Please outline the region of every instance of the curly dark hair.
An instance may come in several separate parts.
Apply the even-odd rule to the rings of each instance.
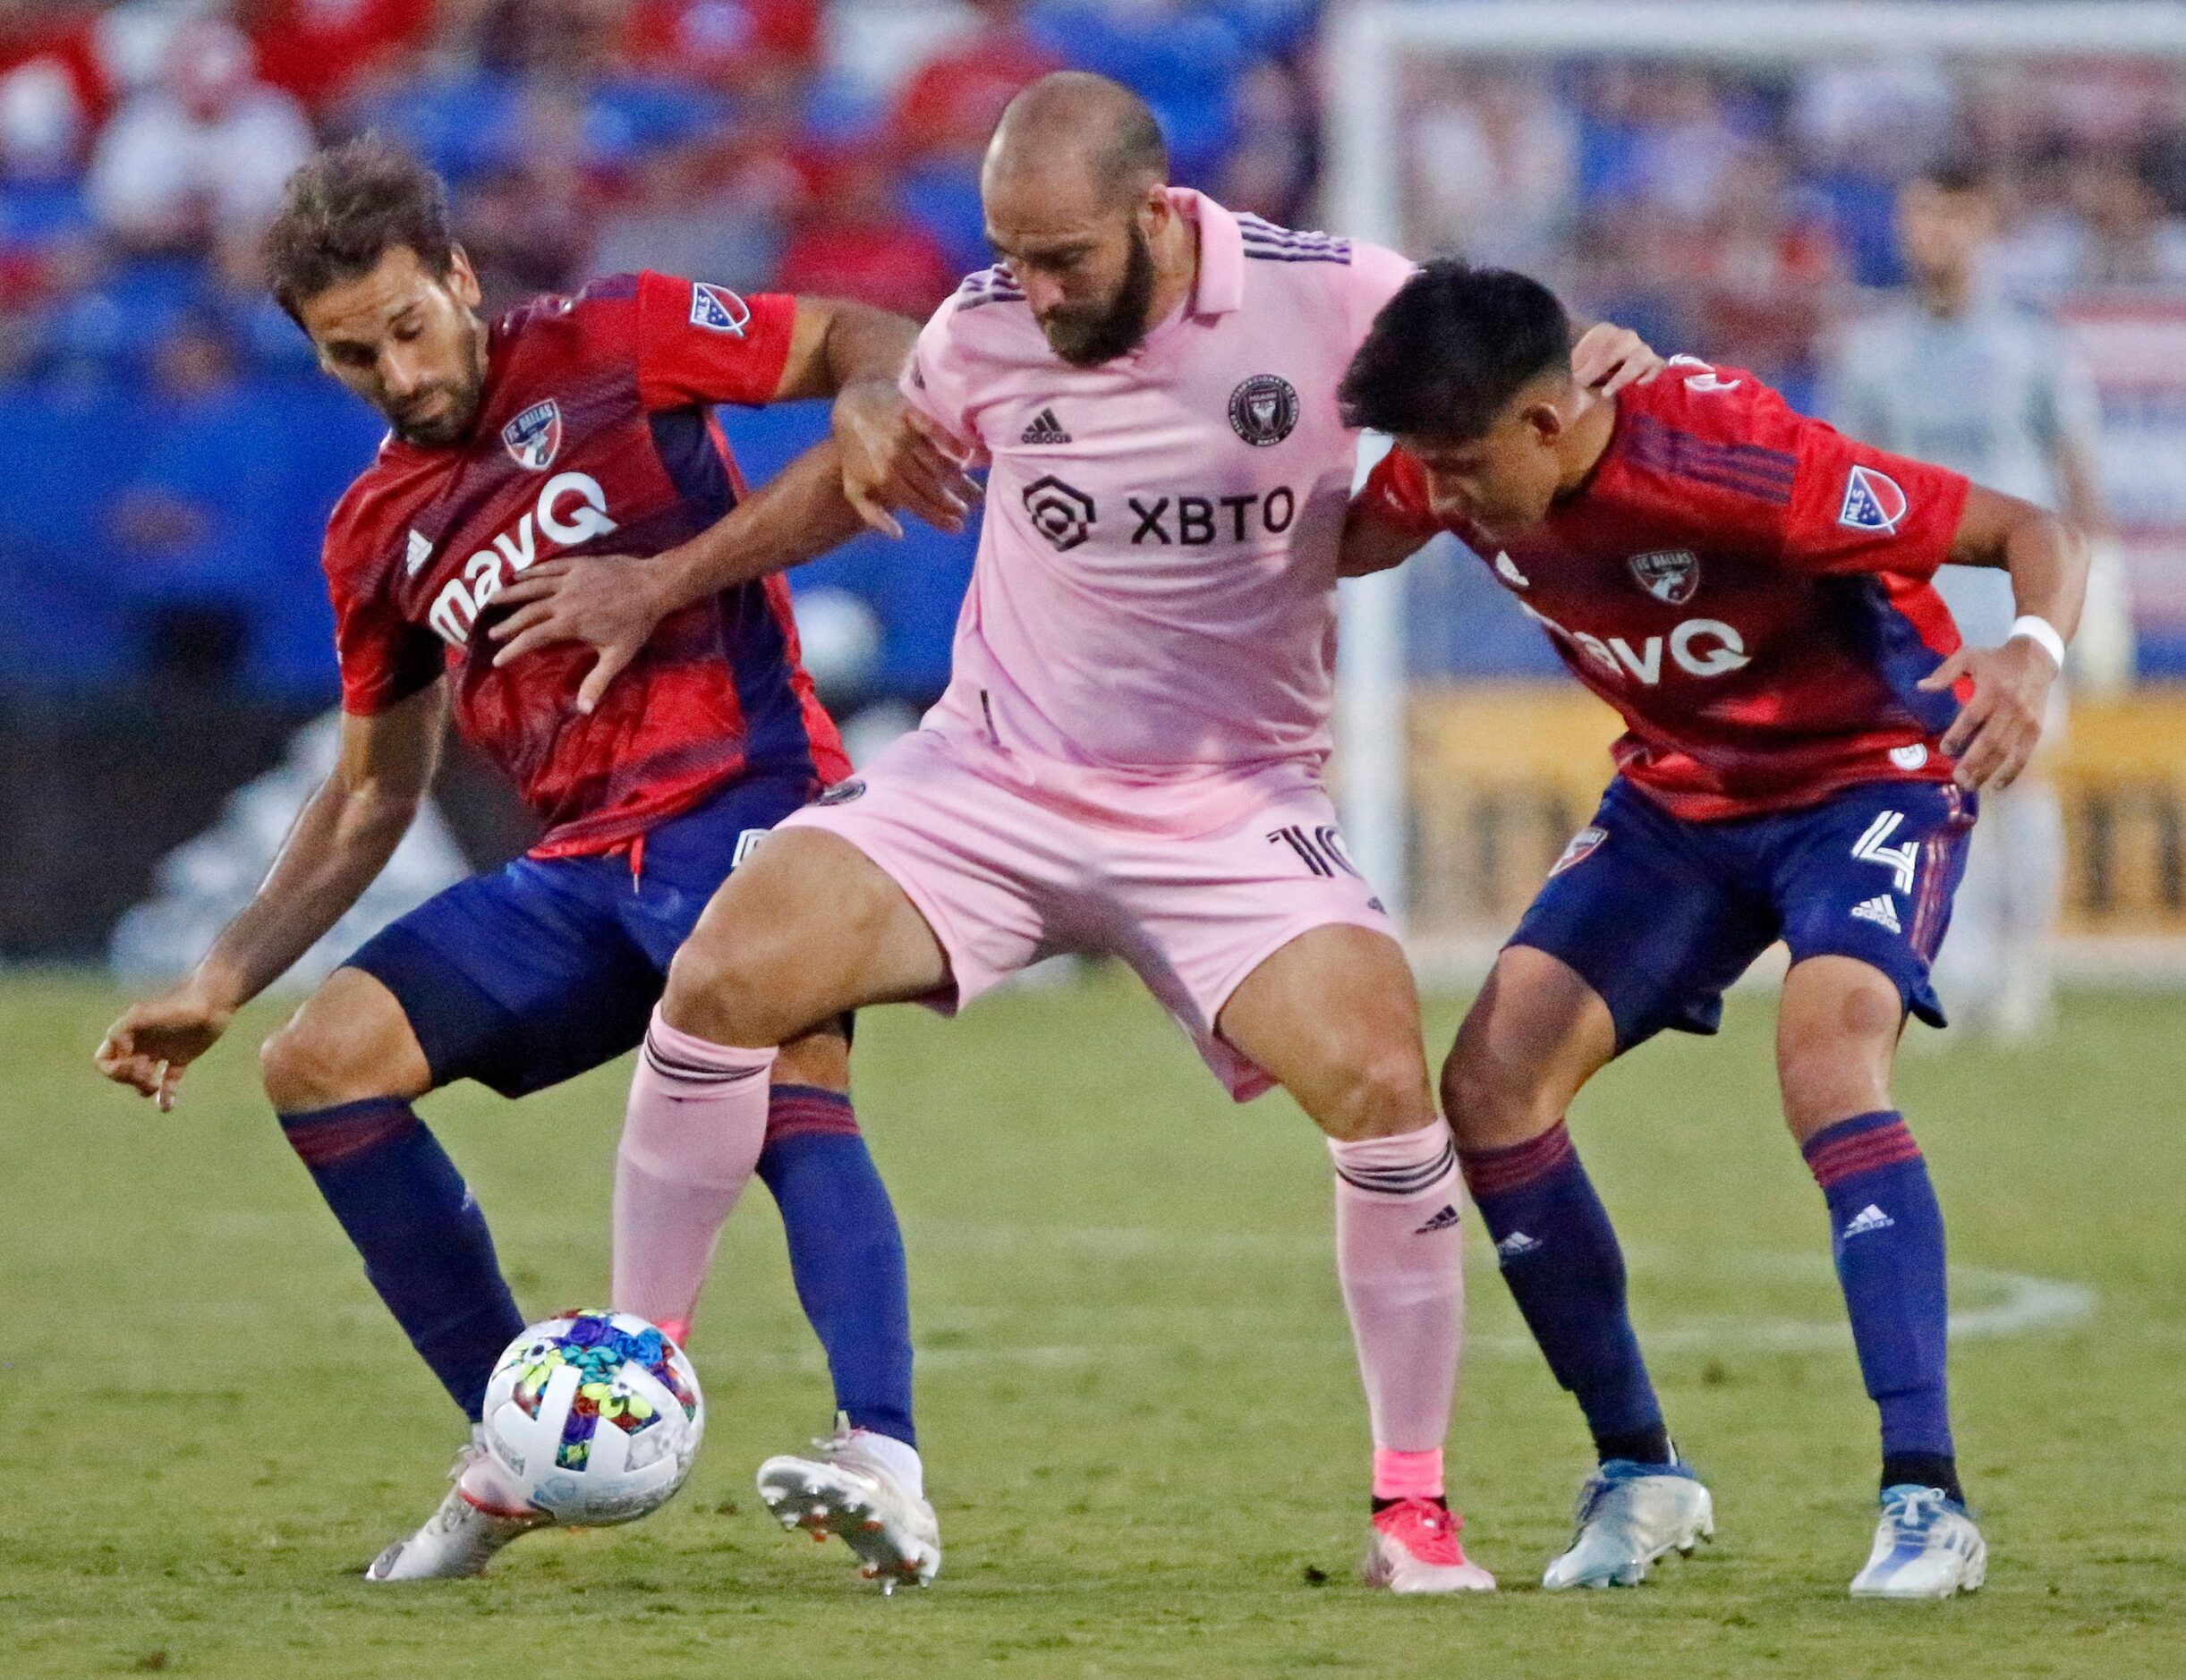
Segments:
[[[334,285],[371,271],[389,250],[407,247],[436,280],[448,274],[455,248],[450,227],[446,186],[436,174],[404,148],[371,133],[322,150],[291,174],[285,186],[281,208],[268,231],[264,247],[270,287],[276,301],[297,320],[302,305]]]
[[[1570,326],[1561,304],[1547,288],[1527,276],[1504,270],[1475,268],[1454,259],[1437,259],[1422,266],[1382,310],[1342,381],[1338,397],[1346,425],[1391,433],[1468,441],[1484,433],[1510,398],[1538,375],[1569,365]]]

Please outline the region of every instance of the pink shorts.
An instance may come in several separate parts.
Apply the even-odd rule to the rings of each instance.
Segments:
[[[927,921],[951,965],[951,988],[925,1001],[948,1014],[1042,957],[1062,953],[1110,954],[1129,964],[1193,1039],[1206,1063],[1240,1103],[1263,1092],[1275,1082],[1215,1034],[1220,1011],[1246,976],[1289,940],[1315,927],[1352,924],[1395,936],[1386,912],[1344,853],[1331,802],[1309,769],[1288,769],[1267,780],[1265,800],[1246,817],[1188,838],[1120,827],[1056,809],[983,772],[935,732],[920,729],[892,744],[863,775],[778,825],[821,829],[846,839],[891,877]]]

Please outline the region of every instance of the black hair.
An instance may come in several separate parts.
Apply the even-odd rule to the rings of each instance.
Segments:
[[[1338,395],[1346,425],[1399,435],[1468,441],[1484,433],[1508,401],[1527,383],[1544,373],[1570,369],[1570,324],[1555,294],[1530,277],[1506,270],[1476,268],[1454,259],[1437,259],[1422,266],[1383,307],[1347,371]]]
[[[1917,179],[1941,192],[1954,195],[1982,192],[1987,187],[1987,178],[1976,160],[1966,154],[1953,151],[1944,153],[1918,173]]]
[[[371,272],[389,249],[413,250],[425,273],[438,281],[450,272],[454,250],[445,185],[434,172],[397,145],[369,134],[321,151],[294,171],[285,182],[281,207],[265,238],[265,252],[270,285],[276,301],[294,318],[305,303],[334,285]]]

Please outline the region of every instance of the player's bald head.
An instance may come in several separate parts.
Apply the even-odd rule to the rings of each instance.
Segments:
[[[1006,109],[989,146],[982,182],[989,195],[1017,189],[1061,196],[1083,194],[1092,207],[1118,208],[1132,204],[1166,180],[1170,163],[1159,124],[1145,100],[1119,82],[1088,72],[1061,72],[1044,77],[1020,92]]]

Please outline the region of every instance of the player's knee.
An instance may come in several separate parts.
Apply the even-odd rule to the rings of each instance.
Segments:
[[[1323,1103],[1315,1117],[1328,1134],[1344,1141],[1406,1133],[1432,1123],[1435,1116],[1424,1064],[1416,1043],[1400,1043],[1362,1048],[1341,1058],[1331,1100]]]
[[[1461,1148],[1493,1149],[1522,1142],[1547,1129],[1560,1116],[1533,1083],[1518,1077],[1511,1068],[1478,1054],[1461,1038],[1442,1064],[1439,1090],[1442,1109]]]
[[[263,1042],[259,1057],[263,1089],[276,1112],[285,1114],[304,1113],[389,1093],[375,1089],[375,1071],[355,1036],[301,1014]]]
[[[757,1048],[781,1043],[795,1031],[779,1018],[778,987],[770,987],[765,967],[750,945],[693,938],[673,958],[662,1005],[662,1016],[672,1027],[713,1042]]]

